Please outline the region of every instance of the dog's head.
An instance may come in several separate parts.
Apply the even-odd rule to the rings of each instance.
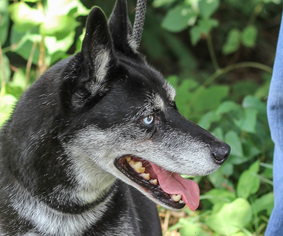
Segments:
[[[131,185],[156,202],[164,206],[177,209],[183,207],[186,203],[192,210],[196,209],[199,203],[199,188],[193,181],[182,179],[178,173],[189,175],[207,175],[218,169],[228,156],[231,148],[225,143],[219,140],[207,131],[182,117],[179,113],[174,101],[175,91],[165,80],[161,74],[149,65],[146,61],[137,51],[137,45],[132,36],[132,29],[128,18],[125,0],[118,0],[115,8],[108,23],[102,11],[98,8],[93,8],[88,18],[85,37],[83,41],[81,52],[69,61],[68,65],[63,74],[63,82],[60,87],[60,93],[61,108],[68,117],[73,117],[66,128],[64,142],[67,150],[74,157],[80,159],[81,163],[90,163],[89,166],[83,165],[86,170],[91,168],[92,163],[114,176]]]
[[[174,101],[175,91],[165,80],[161,73],[152,68],[138,52],[138,44],[127,15],[126,0],[118,0],[109,21],[107,21],[103,12],[98,8],[93,8],[89,16],[81,52],[55,65],[38,79],[25,93],[18,103],[11,118],[6,124],[1,135],[1,149],[12,172],[32,192],[39,195],[52,205],[55,199],[64,199],[63,203],[73,200],[85,203],[91,203],[102,197],[109,189],[117,178],[134,187],[151,199],[166,207],[178,209],[187,204],[193,211],[199,205],[199,189],[197,184],[191,180],[182,178],[179,174],[194,175],[206,175],[218,169],[229,155],[230,147],[205,130],[180,115]]]

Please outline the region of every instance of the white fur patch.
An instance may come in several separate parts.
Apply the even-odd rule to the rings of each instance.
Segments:
[[[91,203],[100,198],[113,184],[115,180],[114,176],[97,167],[97,166],[92,160],[87,157],[83,157],[79,155],[78,156],[74,155],[76,152],[80,153],[80,151],[73,150],[72,156],[73,168],[73,173],[76,177],[77,182],[78,184],[77,191],[74,193],[76,198],[85,203]]]
[[[168,100],[174,101],[176,95],[176,91],[173,87],[173,86],[168,83],[165,83],[164,88],[166,90],[168,98],[170,99]]]
[[[137,43],[133,37],[130,37],[128,41],[128,43],[132,50],[136,53],[137,53],[138,44]]]
[[[95,66],[96,78],[98,83],[102,82],[107,74],[108,69],[108,65],[110,61],[110,54],[109,50],[103,49],[96,55],[95,62]]]
[[[158,95],[156,95],[154,99],[154,103],[153,106],[159,110],[164,111],[165,109],[165,105],[163,99]]]
[[[65,214],[55,210],[49,207],[40,201],[36,198],[33,197],[25,190],[21,191],[18,191],[17,195],[13,199],[12,206],[19,214],[23,219],[30,219],[36,231],[43,232],[47,235],[58,236],[74,236],[81,235],[89,226],[93,224],[102,217],[107,208],[105,204],[113,195],[109,195],[106,199],[105,202],[103,202],[95,208],[84,213],[80,214]],[[34,235],[32,232],[26,235]]]

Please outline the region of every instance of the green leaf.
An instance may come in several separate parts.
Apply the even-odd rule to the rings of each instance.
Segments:
[[[200,30],[199,26],[194,26],[190,31],[190,36],[192,43],[194,46],[198,43],[201,38],[201,28]]]
[[[195,223],[190,223],[180,229],[179,231],[181,236],[195,235],[196,236],[208,236],[210,235],[206,233],[201,227],[202,226],[200,226]]]
[[[255,162],[250,166],[249,170],[250,170],[255,173],[258,173],[259,172],[260,162],[261,161],[257,161]]]
[[[32,63],[37,64],[39,59],[39,53],[40,55],[39,48],[39,44],[41,41],[41,37],[37,32],[35,28],[31,31],[22,32],[18,32],[16,28],[12,27],[11,43],[17,45],[17,46],[13,51],[20,55],[21,56],[25,59],[28,60],[31,54],[31,52],[35,42],[36,42],[35,49],[32,59]]]
[[[206,222],[210,228],[212,228],[215,232],[219,234],[230,235],[239,231],[251,222],[252,218],[252,212],[251,207],[245,199],[239,198],[237,199],[231,203],[227,203],[225,204],[219,209],[216,207],[213,208],[212,215],[208,217]]]
[[[237,187],[237,194],[239,197],[247,199],[250,195],[256,193],[258,190],[260,186],[260,181],[257,175],[257,174],[259,170],[259,161],[257,161],[247,170],[242,173],[239,179]]]
[[[8,33],[9,22],[9,18],[7,10],[8,8],[8,1],[0,1],[0,42],[2,46],[6,41]]]
[[[198,25],[195,26],[191,28],[190,32],[191,40],[193,45],[196,45],[201,38],[206,36],[214,27],[218,26],[218,21],[213,19],[201,19],[200,21],[199,19]]]
[[[221,166],[218,170],[208,176],[208,177],[210,181],[214,186],[214,187],[219,188],[223,188],[223,185],[230,186],[231,184],[227,178],[227,177],[232,175],[234,166],[230,163],[231,158],[229,158],[225,163],[225,164]]]
[[[14,105],[15,104],[17,100],[14,96],[7,94],[6,95],[0,96],[0,126],[8,119],[13,109]]]
[[[192,9],[188,6],[184,4],[180,4],[173,8],[174,9],[169,10],[162,22],[162,27],[163,27],[167,30],[173,32],[179,32],[185,29],[190,25],[195,22],[196,18],[196,15]]]
[[[213,19],[201,19],[198,24],[202,35],[207,35],[213,28],[218,26],[218,21]]]
[[[266,114],[266,107],[265,103],[262,102],[259,98],[250,95],[246,96],[243,100],[242,105],[243,108],[253,108],[260,112],[262,114]]]
[[[68,15],[74,18],[75,18],[80,15],[87,15],[89,14],[89,10],[82,4],[80,0],[48,0],[47,3],[47,12],[50,17],[47,18],[52,18],[52,16],[59,16]],[[71,12],[71,16],[70,14]]]
[[[68,35],[62,39],[58,40],[55,36],[47,36],[45,39],[45,44],[49,54],[50,55],[52,56],[51,64],[55,62],[61,58],[68,50],[71,46],[74,40],[75,34],[75,32],[74,31],[70,31]]]
[[[253,212],[255,215],[262,211],[267,211],[268,216],[270,216],[273,208],[274,206],[274,194],[272,193],[268,193],[255,200],[252,204],[252,208]]]
[[[154,7],[159,8],[157,7],[162,7],[162,6],[170,4],[176,1],[174,0],[154,0],[152,4]]]
[[[212,132],[213,135],[219,139],[222,140],[224,139],[223,130],[221,127],[216,127]]]
[[[229,131],[225,136],[225,140],[231,147],[231,155],[233,155],[241,157],[243,156],[243,150],[241,141],[238,135],[233,131]]]
[[[217,85],[207,88],[203,87],[199,87],[196,91],[194,95],[192,100],[189,102],[192,104],[193,110],[197,112],[208,111],[216,109],[220,104],[221,101],[226,97],[227,97],[229,90],[228,86]]]
[[[222,114],[228,113],[232,111],[236,111],[240,109],[241,109],[240,105],[239,105],[232,101],[226,101],[222,103],[221,103],[219,107],[217,108],[216,113],[217,114],[221,115]]]
[[[189,117],[191,110],[190,106],[188,106],[190,99],[190,90],[192,85],[190,80],[184,80],[182,84],[177,88],[176,92],[177,92],[175,100],[177,106],[181,114],[186,117]]]
[[[85,29],[84,29],[82,34],[81,34],[77,40],[76,45],[76,53],[80,52],[82,47],[82,43],[85,35]]]
[[[198,2],[198,6],[200,14],[203,18],[208,18],[216,11],[219,6],[219,0],[201,0],[199,1]]]
[[[5,82],[9,81],[11,75],[10,64],[8,57],[4,54],[2,55],[4,68],[5,80],[6,80]],[[0,82],[4,79],[3,76],[2,69],[1,69],[0,78]],[[1,68],[3,67],[0,67],[0,69]]]
[[[249,26],[248,26],[243,30],[242,35],[242,42],[244,46],[249,47],[254,47],[255,45],[256,40],[257,36],[257,28],[255,26],[251,25]]]
[[[230,203],[236,199],[235,193],[232,192],[224,189],[213,189],[211,190],[204,195],[207,196],[209,201],[213,204],[216,204],[220,202],[226,203]]]
[[[257,114],[258,114],[257,110],[256,110],[252,108],[248,108],[244,110],[244,116],[239,119],[235,119],[234,122],[242,131],[250,132],[251,133],[255,133],[256,130],[255,130],[257,119]]]
[[[238,232],[231,235],[232,236],[249,236],[253,234],[249,233],[251,234],[248,234],[245,232],[246,233],[242,232]]]
[[[189,105],[189,101],[191,100],[192,94],[189,90],[193,89],[198,86],[198,83],[193,80],[187,79],[182,82],[182,83],[178,88],[177,86],[176,93],[177,93],[176,96],[175,101],[178,108],[181,114],[186,117],[189,118],[190,112],[191,112],[191,108]]]
[[[222,49],[223,53],[226,54],[230,54],[238,50],[240,46],[241,42],[241,32],[237,29],[233,29],[229,31],[227,39]]]
[[[23,70],[21,69],[19,69],[14,73],[12,81],[9,82],[9,86],[18,88],[23,92],[26,88],[27,87],[26,82],[26,76]],[[13,95],[15,95],[14,93]]]
[[[221,116],[212,111],[210,112],[209,112],[202,116],[202,117],[198,123],[198,125],[205,129],[209,129],[212,123],[220,120],[221,118]]]
[[[40,26],[40,30],[41,34],[48,36],[56,36],[56,37],[61,39],[65,37],[70,34],[70,32],[74,30],[79,24],[74,18],[67,15],[48,15],[45,20],[44,24],[41,24]]]
[[[15,27],[18,31],[23,32],[30,29],[35,26],[38,25],[44,21],[44,13],[39,10],[31,8],[31,7],[23,2],[17,2],[19,3],[14,3],[10,5],[8,9],[12,19],[15,23]]]

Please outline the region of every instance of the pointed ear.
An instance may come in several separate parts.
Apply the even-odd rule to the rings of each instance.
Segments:
[[[109,28],[112,36],[115,49],[115,50],[120,51],[127,54],[135,52],[137,47],[136,48],[135,42],[132,38],[132,26],[128,18],[127,7],[127,5],[126,0],[117,0],[109,21]]]
[[[62,105],[62,109],[66,112],[75,112],[85,109],[99,101],[107,91],[110,85],[115,78],[111,75],[116,71],[117,60],[115,56],[111,36],[108,27],[107,21],[104,14],[100,8],[95,7],[91,11],[87,20],[86,33],[82,45],[81,52],[72,57],[66,61],[66,67],[62,75],[63,77],[60,87],[60,94]]]
[[[104,14],[100,8],[94,7],[91,11],[88,17],[85,37],[82,44],[82,48],[81,52],[83,56],[84,61],[87,65],[90,75],[94,76],[97,83],[103,81],[106,76],[111,64],[115,61],[115,57],[113,51],[113,45],[111,36],[108,28],[107,21]]]

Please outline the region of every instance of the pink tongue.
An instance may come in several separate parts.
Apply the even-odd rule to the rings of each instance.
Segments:
[[[150,163],[152,167],[154,172],[156,173],[158,180],[160,186],[163,191],[169,194],[178,194],[182,195],[182,199],[186,204],[192,211],[196,210],[199,205],[199,198],[200,194],[199,187],[197,183],[189,179],[183,179],[179,174],[170,172],[152,163]]]

